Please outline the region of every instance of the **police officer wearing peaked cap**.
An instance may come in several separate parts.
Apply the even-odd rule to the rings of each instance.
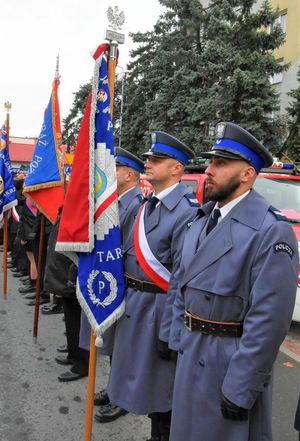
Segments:
[[[205,153],[211,160],[206,170],[206,196],[209,201],[201,207],[196,218],[185,235],[179,272],[179,280],[168,347],[178,351],[174,390],[170,441],[216,441],[255,441],[259,440],[272,441],[271,424],[272,378],[273,365],[282,342],[290,326],[296,296],[299,259],[297,241],[290,224],[260,195],[252,188],[260,168],[272,164],[272,157],[259,141],[244,129],[230,122],[218,125],[217,139],[210,152]]]
[[[203,158],[222,157],[229,159],[240,159],[249,163],[259,172],[261,168],[271,166],[273,162],[273,159],[271,154],[255,137],[242,127],[230,122],[222,122],[217,125],[216,130],[217,139],[211,151],[202,153]]]
[[[177,160],[181,162],[182,164],[187,165],[189,161],[195,157],[194,151],[185,144],[173,136],[169,134],[162,131],[156,131],[152,133],[152,144],[150,150],[147,152],[143,153],[143,156],[150,156],[162,158],[172,158]]]
[[[144,165],[146,178],[153,187],[154,192],[150,200],[143,205],[139,212],[131,237],[124,249],[124,266],[126,274],[126,313],[120,318],[116,330],[111,368],[107,392],[112,402],[130,412],[142,415],[148,415],[151,420],[151,438],[147,441],[169,441],[169,437],[172,403],[172,397],[175,369],[174,355],[168,346],[170,324],[172,319],[172,309],[178,283],[177,270],[180,261],[183,238],[189,224],[195,217],[200,206],[194,195],[190,195],[187,188],[181,181],[185,166],[194,155],[193,151],[178,139],[164,132],[159,131],[152,133],[152,145],[145,155],[147,159]]]
[[[125,166],[132,168],[138,172],[141,173],[145,172],[144,171],[144,165],[143,161],[136,156],[130,152],[120,147],[116,147],[115,149],[115,153],[116,165]]]
[[[144,199],[139,184],[140,175],[144,170],[144,165],[142,160],[132,153],[118,146],[115,151],[118,198],[119,214],[122,242],[122,249],[126,248],[130,235],[131,230],[141,204]],[[101,405],[100,409],[95,414],[95,420],[101,423],[111,422],[117,419],[121,416],[127,413],[124,409],[110,402],[106,389],[104,389],[94,395],[94,405]],[[101,355],[108,355],[111,359],[113,351],[115,330],[117,323],[115,323],[103,334],[103,346],[101,349]],[[89,347],[89,340],[83,344]],[[89,337],[90,332],[87,333]]]

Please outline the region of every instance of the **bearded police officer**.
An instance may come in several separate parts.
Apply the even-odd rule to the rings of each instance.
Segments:
[[[190,195],[185,185],[180,182],[185,166],[194,156],[193,151],[179,140],[164,132],[154,132],[152,136],[152,147],[145,155],[147,159],[145,166],[146,179],[153,185],[154,193],[149,201],[143,205],[138,215],[133,234],[124,248],[124,260],[126,275],[126,311],[117,324],[111,368],[107,392],[111,401],[133,413],[149,415],[151,419],[151,441],[167,441],[169,437],[173,383],[175,371],[175,363],[168,345],[169,329],[171,322],[172,307],[177,285],[177,274],[182,246],[182,240],[188,224],[194,218],[199,205],[194,195]]]
[[[202,156],[210,158],[210,163],[205,172],[207,176],[207,195],[210,201],[202,206],[184,240],[178,295],[175,302],[170,346],[179,351],[174,389],[171,441],[246,441],[271,440],[271,397],[272,369],[280,346],[289,328],[293,310],[297,285],[298,263],[298,245],[292,229],[287,220],[252,188],[260,168],[272,165],[272,156],[255,137],[237,125],[227,122],[218,125],[218,138],[211,151]]]

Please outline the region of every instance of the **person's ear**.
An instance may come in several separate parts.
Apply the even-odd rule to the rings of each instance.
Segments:
[[[245,167],[241,175],[241,181],[242,183],[246,183],[254,180],[257,174],[255,168],[251,166],[246,166],[248,167]]]

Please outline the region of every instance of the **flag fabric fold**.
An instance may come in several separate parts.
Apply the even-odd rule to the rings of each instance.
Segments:
[[[115,158],[114,153],[113,129],[110,113],[110,94],[108,82],[108,64],[105,52],[109,45],[100,45],[94,55],[95,61],[95,69],[90,93],[78,137],[71,175],[62,213],[56,246],[56,250],[71,257],[78,265],[77,296],[80,304],[83,309],[96,336],[96,345],[101,346],[103,332],[119,318],[124,311],[124,298],[125,288],[123,263],[121,249],[121,236],[118,211]]]
[[[17,199],[16,190],[14,184],[11,165],[8,148],[8,144],[7,133],[5,124],[3,124],[1,131],[0,156],[0,222],[2,221],[4,212],[17,205]]]
[[[58,91],[59,79],[57,76],[53,82],[51,96],[45,112],[42,127],[33,155],[25,181],[23,192],[26,196],[30,196],[40,211],[53,223],[55,222],[59,207],[63,204],[64,194],[64,187],[63,170],[60,158],[61,131],[60,116],[58,97]]]

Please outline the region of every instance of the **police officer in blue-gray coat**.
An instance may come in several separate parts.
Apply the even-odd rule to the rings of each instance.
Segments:
[[[142,160],[130,152],[122,148],[115,148],[116,169],[118,197],[119,215],[121,232],[122,246],[123,251],[127,246],[128,237],[130,237],[132,227],[143,199],[142,191],[139,185],[140,181],[140,175],[144,170],[144,164]],[[110,422],[115,420],[127,412],[122,408],[111,403],[105,389],[95,394],[94,404],[102,406],[95,414],[95,419],[99,422]],[[116,322],[104,333],[103,340],[103,346],[100,354],[112,357],[115,330]]]
[[[272,164],[272,157],[259,141],[244,129],[228,121],[217,126],[217,140],[211,151],[203,155],[210,158],[210,163],[206,170],[207,178],[207,197],[211,201],[203,205],[185,237],[180,270],[180,284],[174,306],[173,324],[171,330],[170,347],[179,351],[174,389],[171,431],[170,441],[272,441],[271,424],[271,404],[272,368],[282,342],[289,328],[293,311],[297,286],[298,263],[298,245],[291,226],[284,217],[263,198],[252,189],[257,173],[261,168]]]
[[[193,151],[179,140],[164,132],[153,132],[152,137],[152,147],[146,154],[145,172],[147,180],[151,183],[155,191],[148,203],[143,205],[138,215],[131,238],[124,248],[124,260],[126,275],[126,312],[117,323],[112,361],[107,392],[112,402],[132,413],[149,415],[151,419],[151,441],[167,441],[169,437],[173,385],[175,370],[175,363],[168,345],[169,332],[172,316],[172,306],[178,281],[177,274],[182,247],[182,241],[188,224],[195,217],[199,204],[193,195],[188,194],[187,188],[180,181],[185,166],[194,156]]]

